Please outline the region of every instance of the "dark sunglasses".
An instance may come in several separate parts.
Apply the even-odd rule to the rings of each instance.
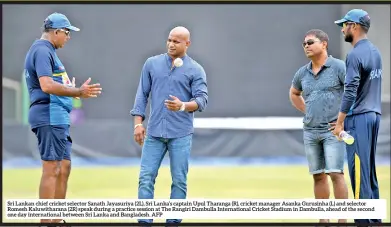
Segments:
[[[314,44],[317,40],[310,39],[302,43],[302,45],[304,48],[307,44],[309,46]]]

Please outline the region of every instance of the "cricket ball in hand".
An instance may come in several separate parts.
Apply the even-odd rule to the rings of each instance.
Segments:
[[[174,61],[174,65],[177,67],[181,67],[183,64],[183,60],[180,58],[176,58]]]

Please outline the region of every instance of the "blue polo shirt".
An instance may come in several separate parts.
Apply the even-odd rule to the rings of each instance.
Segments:
[[[329,56],[326,62],[316,76],[312,70],[312,63],[310,62],[299,69],[294,76],[292,83],[293,87],[302,92],[302,96],[305,102],[305,115],[303,121],[305,130],[310,130],[314,129],[319,130],[328,130],[330,126],[328,125],[329,123],[337,120],[341,103],[342,95],[344,91],[344,85],[346,69],[343,61]]]
[[[182,59],[184,64],[180,67],[172,67],[172,58],[167,54],[162,54],[148,58],[143,67],[133,109],[131,111],[131,115],[136,116],[141,116],[144,120],[148,98],[150,98],[151,109],[147,129],[147,134],[155,137],[168,138],[179,138],[193,133],[194,129],[193,127],[194,113],[184,111],[182,112],[169,110],[165,105],[165,100],[170,100],[169,94],[175,96],[183,102],[195,101],[198,105],[198,111],[202,111],[207,107],[208,95],[206,74],[202,66],[186,54]]]
[[[348,114],[347,116],[369,112],[375,112],[381,115],[381,92],[382,70],[382,62],[381,55],[377,47],[376,47],[367,39],[363,39],[358,42],[347,56],[346,61],[346,68],[347,68],[345,84],[345,90],[340,111]]]
[[[29,123],[33,129],[34,128],[49,125],[70,125],[70,113],[72,109],[72,97],[59,96],[48,94],[42,91],[39,80],[39,77],[46,76],[52,77],[54,81],[71,87],[72,83],[69,79],[64,66],[61,62],[56,53],[54,46],[48,40],[36,40],[29,49],[25,59],[25,68],[24,73],[29,94],[30,101],[29,116]]]

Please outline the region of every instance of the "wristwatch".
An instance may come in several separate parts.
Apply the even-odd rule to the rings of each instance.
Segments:
[[[181,112],[185,111],[185,103],[182,103],[182,105],[179,110],[179,111],[183,111]]]
[[[144,125],[142,124],[136,124],[134,127],[135,130],[137,127]]]

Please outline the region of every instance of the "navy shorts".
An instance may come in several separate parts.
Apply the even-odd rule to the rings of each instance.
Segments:
[[[71,153],[72,141],[69,132],[69,125],[46,125],[48,126],[43,126],[31,129],[37,137],[38,141],[38,146],[41,158],[44,161],[60,161],[64,159],[67,160],[71,160]]]

